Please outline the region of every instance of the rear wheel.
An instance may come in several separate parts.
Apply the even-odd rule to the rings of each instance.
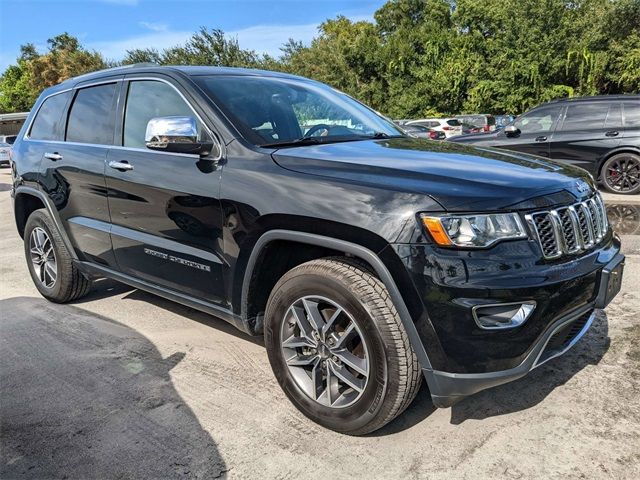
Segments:
[[[602,179],[607,190],[613,193],[626,194],[635,194],[640,193],[640,156],[632,153],[620,153],[609,158],[604,164],[602,170]]]
[[[73,263],[72,258],[65,246],[56,227],[45,209],[40,209],[33,212],[29,217],[26,224],[24,234],[24,242],[25,254],[30,274],[37,289],[45,298],[58,303],[64,303],[80,298],[88,293],[91,287],[91,281],[82,274]]]
[[[268,301],[265,318],[265,341],[271,365],[283,390],[299,410],[314,421],[330,429],[353,435],[365,434],[378,429],[400,414],[411,402],[417,393],[421,382],[421,371],[403,326],[385,287],[367,268],[347,259],[330,258],[312,261],[301,265],[286,273],[275,286]]]

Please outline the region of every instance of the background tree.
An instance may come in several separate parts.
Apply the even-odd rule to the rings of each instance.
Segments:
[[[375,13],[373,22],[354,22],[342,16],[322,22],[315,38],[307,46],[292,38],[284,44],[278,59],[241,48],[237,38],[229,38],[221,30],[203,27],[183,44],[160,51],[152,47],[128,51],[121,64],[141,63],[204,65],[260,68],[289,72],[323,81],[351,95],[394,119],[473,112],[516,114],[549,99],[565,96],[640,92],[640,0],[389,0]],[[9,66],[0,79],[0,110],[5,111],[27,110],[43,89],[71,76],[107,66],[101,56],[82,47],[76,38],[63,34],[49,40],[49,51],[41,56],[31,44],[24,45],[15,65]]]

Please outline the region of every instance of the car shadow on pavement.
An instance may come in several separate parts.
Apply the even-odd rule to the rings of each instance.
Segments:
[[[104,278],[95,280],[90,293],[84,297],[73,302],[74,305],[80,305],[86,302],[102,299],[126,293],[123,299],[131,300],[150,303],[165,310],[224,332],[246,341],[259,345],[264,345],[263,336],[251,336],[239,330],[227,322],[217,317],[180,304],[164,298],[135,288],[114,280]]]
[[[595,365],[599,363],[610,346],[610,339],[608,335],[608,319],[605,312],[600,311],[586,335],[571,349],[563,355],[546,363],[519,380],[484,391],[467,398],[451,408],[451,423],[457,425],[469,419],[481,420],[487,418],[512,413],[530,408],[540,403],[556,388],[563,385],[588,365]]]
[[[134,330],[112,320],[71,305],[53,305],[40,298],[17,297],[0,301],[0,443],[0,478],[209,478],[221,476],[228,470],[213,440],[174,388],[169,371],[186,356],[184,352],[176,352],[164,358],[149,340]]]

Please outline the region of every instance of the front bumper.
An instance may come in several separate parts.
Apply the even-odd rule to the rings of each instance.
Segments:
[[[483,390],[519,379],[535,368],[558,356],[562,355],[580,340],[587,332],[595,317],[594,308],[604,308],[619,291],[624,263],[624,256],[618,253],[602,270],[595,300],[573,311],[550,324],[531,347],[523,361],[517,366],[504,370],[480,373],[453,373],[435,370],[425,369],[423,371],[429,386],[434,405],[441,408],[449,407],[466,397]]]

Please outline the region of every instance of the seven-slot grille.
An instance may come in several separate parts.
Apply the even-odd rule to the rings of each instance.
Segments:
[[[607,232],[608,224],[605,206],[600,195],[597,194],[587,200],[572,205],[551,210],[533,213],[525,216],[537,236],[545,258],[550,259],[557,258],[563,255],[577,253],[589,249],[601,241]]]

